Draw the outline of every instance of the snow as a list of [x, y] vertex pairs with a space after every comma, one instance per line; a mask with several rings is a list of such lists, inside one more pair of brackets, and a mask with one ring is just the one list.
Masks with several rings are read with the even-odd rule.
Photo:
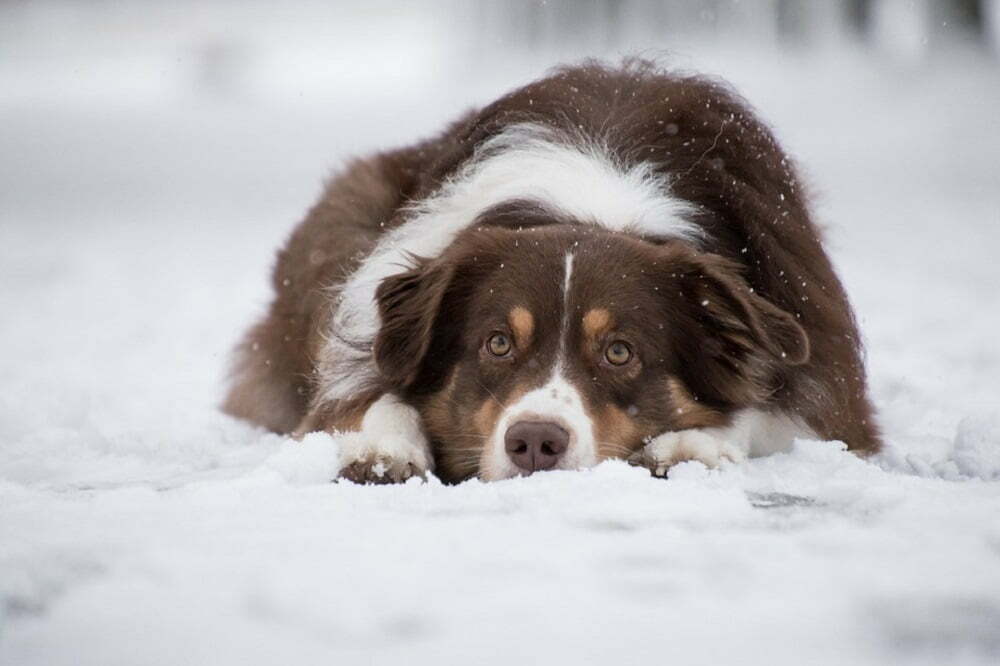
[[[855, 663], [995, 663], [1000, 655], [1000, 293], [1000, 117], [996, 65], [960, 52], [916, 68], [843, 53], [791, 58], [718, 53], [677, 54], [680, 66], [724, 73], [759, 107], [808, 174], [834, 259], [852, 295], [867, 342], [872, 388], [886, 434], [887, 451], [870, 461], [858, 460], [835, 443], [798, 441], [793, 451], [713, 470], [685, 462], [665, 481], [616, 461], [577, 473], [552, 472], [506, 482], [368, 487], [328, 483], [338, 463], [337, 442], [318, 434], [296, 443], [231, 420], [217, 411], [228, 350], [268, 298], [267, 272], [274, 250], [317, 193], [322, 176], [353, 153], [393, 145], [432, 132], [458, 112], [542, 71], [537, 62], [517, 61], [474, 75], [426, 66], [437, 52], [423, 47], [404, 70], [437, 73], [380, 83], [339, 65], [326, 78], [301, 72], [282, 80], [279, 57], [240, 75], [246, 98], [193, 91], [160, 45], [128, 65], [94, 56], [91, 68], [31, 57], [32, 39], [7, 36], [0, 75], [0, 179], [0, 612], [0, 663], [12, 664], [531, 663]], [[87, 54], [66, 39], [60, 48]]]

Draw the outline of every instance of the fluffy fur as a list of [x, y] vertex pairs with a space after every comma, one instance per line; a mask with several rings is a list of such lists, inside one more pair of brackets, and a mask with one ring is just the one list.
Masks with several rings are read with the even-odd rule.
[[457, 235], [490, 208], [511, 201], [531, 202], [556, 215], [614, 230], [665, 238], [681, 238], [696, 242], [701, 238], [703, 229], [687, 220], [694, 214], [694, 206], [670, 195], [667, 176], [656, 171], [650, 163], [625, 164], [616, 159], [598, 139], [579, 135], [559, 136], [555, 129], [535, 123], [519, 123], [506, 128], [477, 147], [472, 157], [430, 197], [404, 207], [405, 222], [386, 234], [340, 289], [340, 299], [330, 325], [330, 344], [319, 364], [325, 401], [344, 400], [374, 383], [378, 373], [370, 356], [356, 350], [369, 348], [379, 329], [375, 293], [379, 284], [407, 264], [411, 256], [430, 257], [439, 255]]
[[[606, 457], [623, 457], [661, 472], [683, 458], [714, 464], [784, 448], [796, 436], [840, 439], [862, 454], [880, 446], [868, 402], [858, 333], [846, 296], [825, 255], [797, 174], [770, 132], [742, 100], [718, 82], [667, 73], [644, 61], [630, 61], [617, 68], [592, 63], [562, 69], [462, 118], [433, 140], [357, 161], [334, 179], [280, 254], [274, 274], [275, 302], [239, 347], [226, 411], [280, 432], [350, 432], [343, 475], [354, 480], [397, 480], [434, 469], [444, 479], [499, 478], [532, 471], [518, 468], [502, 447], [508, 426], [527, 417], [560, 425], [570, 441], [556, 468], [587, 467]], [[496, 334], [509, 343], [500, 357], [489, 350]]]

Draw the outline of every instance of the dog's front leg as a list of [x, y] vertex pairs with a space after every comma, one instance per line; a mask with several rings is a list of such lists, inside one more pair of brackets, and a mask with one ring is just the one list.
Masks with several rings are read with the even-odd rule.
[[734, 442], [729, 428], [706, 428], [666, 432], [650, 440], [638, 451], [629, 458], [629, 463], [647, 468], [655, 476], [665, 476], [672, 466], [685, 461], [698, 461], [710, 468], [718, 468], [723, 461], [740, 462], [748, 456], [748, 449], [739, 442]]
[[733, 414], [728, 425], [666, 432], [650, 440], [638, 451], [629, 458], [630, 463], [648, 468], [655, 476], [666, 476], [670, 467], [684, 461], [699, 461], [711, 468], [717, 468], [725, 461], [738, 463], [750, 456], [759, 456], [789, 449], [796, 437], [815, 438], [815, 434], [798, 419], [776, 411], [747, 408]]
[[420, 415], [416, 409], [390, 394], [383, 395], [347, 407], [323, 406], [312, 410], [297, 430], [296, 435], [300, 437], [309, 432], [322, 431], [337, 434], [340, 448], [339, 477], [358, 483], [400, 483], [414, 476], [423, 477], [434, 468], [431, 449], [422, 428]]

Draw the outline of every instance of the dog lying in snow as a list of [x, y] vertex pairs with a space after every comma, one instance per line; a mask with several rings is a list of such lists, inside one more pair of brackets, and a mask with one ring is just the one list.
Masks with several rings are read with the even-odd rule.
[[880, 444], [867, 394], [858, 332], [847, 298], [822, 247], [799, 177], [772, 134], [743, 101], [718, 82], [662, 72], [649, 62], [631, 61], [617, 68], [594, 63], [564, 68], [458, 120], [436, 138], [355, 161], [331, 182], [279, 255], [272, 279], [277, 294], [266, 317], [250, 330], [239, 347], [225, 411], [281, 433], [355, 432], [342, 440], [342, 477], [361, 482], [395, 482], [433, 470], [444, 481], [504, 479], [541, 470], [587, 468], [606, 458], [625, 458], [660, 475], [680, 461], [699, 460], [709, 466], [784, 449], [797, 437], [841, 440], [858, 453], [874, 453]]

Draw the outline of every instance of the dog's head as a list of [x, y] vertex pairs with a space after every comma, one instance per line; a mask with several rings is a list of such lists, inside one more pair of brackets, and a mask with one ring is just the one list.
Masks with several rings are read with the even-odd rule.
[[518, 229], [484, 226], [467, 229], [439, 258], [418, 261], [412, 269], [382, 281], [377, 296], [382, 321], [373, 351], [387, 389], [399, 393], [419, 409], [435, 451], [438, 473], [447, 482], [467, 478], [500, 479], [540, 470], [583, 468], [610, 457], [627, 457], [647, 439], [667, 431], [724, 424], [731, 409], [764, 400], [775, 389], [783, 366], [804, 362], [809, 355], [806, 335], [793, 316], [755, 294], [741, 276], [737, 265], [719, 256], [699, 253], [680, 240], [659, 244], [587, 226], [558, 224]]

